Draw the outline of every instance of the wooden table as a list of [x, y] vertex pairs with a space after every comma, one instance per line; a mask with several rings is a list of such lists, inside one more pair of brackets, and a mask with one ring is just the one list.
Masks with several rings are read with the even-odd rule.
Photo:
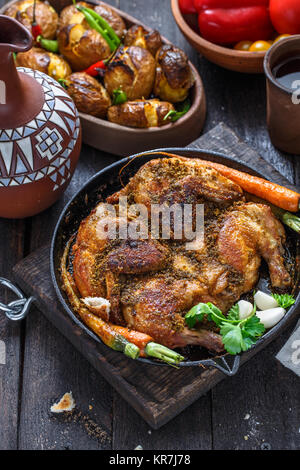
[[[192, 449], [300, 449], [300, 403], [299, 378], [279, 364], [274, 357], [291, 333], [290, 329], [243, 367], [237, 375], [222, 382], [167, 425], [156, 431], [151, 431], [147, 425], [50, 323], [34, 308], [25, 321], [15, 324], [0, 315], [0, 339], [6, 343], [6, 365], [0, 365], [0, 449], [133, 449], [139, 444], [145, 449], [187, 450]], [[283, 155], [271, 145], [266, 127], [265, 106], [265, 82], [263, 76], [243, 75], [224, 70], [197, 56], [178, 30], [172, 17], [168, 0], [106, 0], [111, 4], [131, 13], [151, 26], [160, 30], [173, 42], [184, 49], [198, 69], [203, 79], [207, 95], [208, 114], [204, 132], [223, 121], [293, 183], [300, 183], [300, 158]], [[62, 200], [41, 215], [25, 220], [0, 220], [0, 275], [10, 278], [13, 265], [28, 254], [49, 241], [58, 216], [67, 200], [93, 174], [114, 161], [115, 157], [84, 146], [79, 164], [72, 181]], [[79, 411], [71, 420], [51, 416], [49, 409], [54, 401], [72, 389]]]

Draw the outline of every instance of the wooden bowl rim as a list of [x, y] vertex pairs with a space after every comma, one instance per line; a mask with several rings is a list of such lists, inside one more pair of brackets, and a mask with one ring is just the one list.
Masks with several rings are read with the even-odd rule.
[[[193, 96], [191, 107], [187, 113], [176, 122], [167, 124], [159, 127], [141, 128], [135, 128], [113, 123], [107, 120], [88, 114], [80, 112], [79, 115], [84, 119], [100, 126], [103, 128], [108, 128], [113, 129], [117, 132], [125, 132], [129, 134], [145, 134], [163, 132], [172, 129], [180, 128], [184, 124], [203, 107], [204, 112], [206, 113], [206, 100], [203, 82], [197, 70], [190, 60], [188, 62], [191, 68], [195, 81], [193, 86], [190, 91], [190, 93], [194, 93], [194, 98]], [[148, 31], [153, 30], [151, 28], [125, 12], [109, 4], [106, 5], [108, 6], [123, 18], [126, 22], [140, 25]], [[7, 8], [17, 2], [19, 0], [11, 0], [0, 8], [0, 14], [4, 14]], [[161, 35], [163, 43], [175, 45], [170, 40]], [[70, 5], [72, 4], [72, 0], [70, 0]]]
[[220, 55], [228, 57], [243, 58], [250, 59], [250, 60], [254, 59], [256, 60], [260, 58], [263, 59], [267, 51], [263, 52], [257, 52], [239, 51], [218, 45], [206, 40], [201, 36], [193, 31], [187, 23], [182, 15], [179, 7], [178, 0], [171, 0], [171, 9], [175, 20], [181, 31], [189, 37], [189, 38], [200, 46], [215, 52]]

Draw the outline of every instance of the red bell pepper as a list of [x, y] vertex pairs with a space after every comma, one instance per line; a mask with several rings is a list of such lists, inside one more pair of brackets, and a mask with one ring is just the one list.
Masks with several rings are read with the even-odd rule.
[[200, 33], [204, 39], [217, 44], [229, 45], [244, 40], [249, 40], [253, 41], [270, 39], [274, 30], [270, 18], [268, 6], [268, 0], [195, 0], [195, 5], [199, 14], [198, 19]]
[[102, 60], [91, 65], [91, 66], [84, 70], [82, 71], [93, 77], [97, 77], [99, 74], [99, 69], [103, 69], [104, 70], [106, 69], [106, 65], [104, 61]]
[[190, 14], [197, 13], [197, 11], [194, 4], [194, 0], [179, 0], [179, 7], [181, 11], [182, 14]]

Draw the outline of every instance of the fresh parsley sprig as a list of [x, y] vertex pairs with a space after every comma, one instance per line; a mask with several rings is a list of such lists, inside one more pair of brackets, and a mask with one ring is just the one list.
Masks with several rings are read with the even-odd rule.
[[188, 112], [191, 107], [191, 103], [189, 98], [186, 99], [186, 100], [181, 103], [178, 103], [176, 107], [176, 110], [170, 110], [165, 116], [163, 120], [167, 120], [169, 117], [172, 122], [178, 121], [177, 120], [179, 119]]
[[287, 294], [281, 294], [283, 295], [277, 294], [272, 294], [273, 297], [277, 302], [279, 306], [285, 309], [289, 308], [289, 307], [295, 303], [295, 299], [291, 295]]
[[250, 316], [241, 320], [239, 316], [239, 307], [236, 303], [229, 311], [227, 317], [214, 305], [209, 302], [207, 303], [201, 303], [193, 307], [185, 316], [185, 320], [188, 326], [192, 328], [199, 322], [203, 321], [204, 317], [209, 321], [213, 322], [220, 328], [220, 332], [225, 349], [229, 354], [236, 355], [243, 351], [247, 351], [258, 339], [265, 331], [264, 324], [260, 323], [260, 319], [255, 315], [256, 311], [256, 304]]

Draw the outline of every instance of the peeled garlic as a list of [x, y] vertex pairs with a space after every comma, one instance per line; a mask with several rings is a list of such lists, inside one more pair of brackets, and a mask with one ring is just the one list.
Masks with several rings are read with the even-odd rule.
[[244, 319], [250, 316], [253, 310], [253, 305], [249, 302], [244, 300], [240, 300], [238, 303], [239, 309], [239, 315], [240, 319]]
[[261, 291], [257, 291], [254, 296], [254, 300], [258, 308], [263, 311], [265, 310], [272, 309], [278, 307], [278, 303], [277, 302], [272, 296], [265, 293]]
[[284, 308], [278, 307], [279, 308], [274, 308], [262, 311], [258, 311], [256, 312], [256, 316], [260, 319], [261, 323], [265, 326], [266, 329], [271, 328], [277, 324], [284, 316], [286, 312]]

